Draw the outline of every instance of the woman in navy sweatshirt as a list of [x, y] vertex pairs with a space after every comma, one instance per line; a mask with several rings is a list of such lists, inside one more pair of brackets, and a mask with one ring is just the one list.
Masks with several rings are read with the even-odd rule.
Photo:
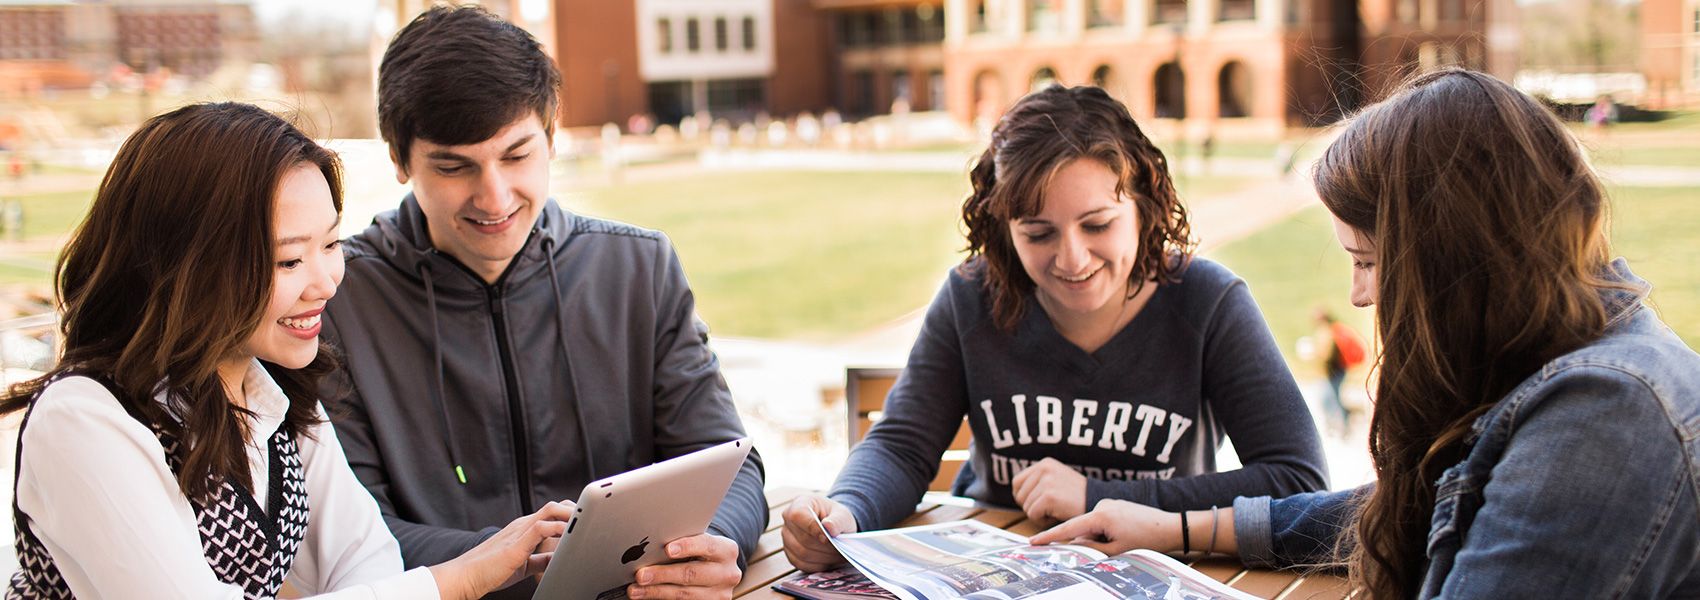
[[[1244, 495], [1282, 496], [1326, 488], [1321, 443], [1312, 418], [1244, 282], [1219, 264], [1196, 258], [1186, 211], [1177, 197], [1163, 154], [1145, 137], [1124, 106], [1098, 88], [1052, 86], [1023, 98], [1004, 115], [971, 173], [973, 191], [962, 207], [969, 240], [969, 259], [954, 269], [930, 306], [906, 367], [886, 401], [885, 415], [853, 451], [828, 496], [799, 497], [785, 512], [784, 543], [790, 561], [803, 570], [820, 570], [841, 561], [813, 521], [817, 515], [833, 534], [888, 527], [910, 514], [939, 468], [939, 459], [966, 415], [974, 438], [970, 462], [957, 479], [952, 492], [992, 504], [1021, 507], [1031, 518], [1062, 520], [1081, 514], [1103, 499], [1122, 499], [1179, 511], [1225, 505]], [[1225, 438], [1231, 438], [1244, 468], [1218, 474], [1214, 458]]]

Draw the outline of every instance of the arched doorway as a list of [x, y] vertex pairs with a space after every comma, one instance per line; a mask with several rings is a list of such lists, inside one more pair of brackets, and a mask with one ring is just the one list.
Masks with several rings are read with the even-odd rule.
[[1124, 91], [1119, 74], [1108, 64], [1099, 66], [1093, 70], [1091, 77], [1091, 85], [1104, 89], [1111, 97], [1121, 100], [1124, 96]]
[[1185, 76], [1180, 66], [1174, 62], [1168, 62], [1158, 68], [1154, 77], [1155, 105], [1155, 116], [1159, 118], [1169, 118], [1184, 119], [1186, 115]]
[[1252, 85], [1249, 69], [1240, 61], [1230, 61], [1221, 68], [1217, 78], [1218, 116], [1225, 118], [1249, 117], [1251, 111]]
[[1054, 83], [1058, 83], [1058, 78], [1055, 70], [1048, 66], [1044, 66], [1035, 71], [1030, 79], [1029, 92], [1039, 91], [1045, 87]]

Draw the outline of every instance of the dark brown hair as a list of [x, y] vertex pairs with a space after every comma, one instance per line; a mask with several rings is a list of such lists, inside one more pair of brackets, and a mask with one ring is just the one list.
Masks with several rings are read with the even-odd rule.
[[1169, 283], [1176, 281], [1194, 252], [1187, 212], [1176, 194], [1163, 153], [1145, 137], [1125, 106], [1097, 87], [1065, 87], [1054, 84], [1021, 99], [1003, 115], [991, 134], [991, 141], [970, 170], [972, 189], [962, 208], [969, 244], [969, 256], [959, 270], [980, 264], [985, 286], [992, 299], [991, 315], [998, 328], [1011, 332], [1026, 310], [1026, 299], [1035, 286], [1020, 263], [1009, 230], [1009, 221], [1039, 214], [1044, 189], [1056, 171], [1075, 159], [1087, 158], [1099, 161], [1118, 176], [1117, 193], [1132, 198], [1138, 217], [1138, 257], [1128, 282], [1128, 299], [1138, 294], [1148, 282]]
[[378, 113], [380, 133], [405, 171], [415, 138], [443, 145], [471, 144], [490, 139], [504, 127], [529, 113], [540, 117], [546, 134], [552, 135], [561, 75], [538, 41], [522, 29], [495, 16], [478, 5], [454, 6], [438, 5], [422, 13], [396, 34], [380, 61], [378, 81]]
[[1601, 184], [1584, 161], [1577, 142], [1546, 107], [1504, 83], [1482, 73], [1452, 68], [1416, 77], [1392, 96], [1355, 116], [1318, 162], [1313, 179], [1323, 202], [1338, 219], [1362, 233], [1373, 245], [1377, 276], [1376, 328], [1382, 340], [1369, 443], [1378, 483], [1361, 508], [1355, 530], [1341, 537], [1354, 581], [1373, 598], [1404, 598], [1416, 595], [1425, 563], [1427, 533], [1435, 503], [1434, 481], [1464, 456], [1463, 440], [1476, 419], [1545, 363], [1600, 337], [1608, 320], [1601, 290], [1622, 286], [1605, 279], [1609, 251], [1602, 231], [1608, 205]]
[[[148, 120], [124, 142], [99, 187], [89, 213], [59, 258], [56, 275], [63, 353], [57, 366], [44, 376], [13, 386], [0, 404], [0, 414], [23, 409], [53, 380], [69, 373], [109, 378], [126, 408], [185, 443], [186, 453], [177, 479], [183, 494], [204, 499], [224, 479], [246, 488], [251, 480], [244, 445], [250, 437], [243, 418], [251, 413], [232, 404], [219, 377], [218, 365], [237, 354], [262, 321], [274, 280], [274, 206], [279, 184], [290, 169], [304, 163], [315, 165], [326, 178], [338, 213], [343, 203], [338, 159], [284, 120], [250, 104], [224, 103], [187, 106]], [[316, 422], [316, 380], [335, 366], [324, 347], [312, 363], [300, 371], [262, 363], [290, 399], [283, 426], [302, 436]], [[157, 391], [164, 394], [164, 405], [154, 400]]]

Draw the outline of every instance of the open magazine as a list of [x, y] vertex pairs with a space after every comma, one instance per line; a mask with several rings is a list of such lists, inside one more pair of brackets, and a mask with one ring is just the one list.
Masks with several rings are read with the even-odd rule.
[[1151, 599], [1156, 600], [1254, 600], [1253, 596], [1232, 589], [1160, 553], [1141, 550], [1111, 557], [1087, 547], [1065, 545], [1031, 546], [1025, 538], [978, 521], [966, 520], [939, 524], [836, 536], [832, 542], [853, 568], [810, 574], [797, 574], [777, 582], [772, 588], [788, 595], [815, 600], [864, 600], [872, 597], [911, 600], [943, 600], [959, 598], [970, 600], [1097, 600]]

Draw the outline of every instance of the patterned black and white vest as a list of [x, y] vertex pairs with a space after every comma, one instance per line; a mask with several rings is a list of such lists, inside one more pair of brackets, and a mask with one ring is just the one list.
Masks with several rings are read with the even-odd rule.
[[[303, 467], [294, 434], [282, 426], [269, 440], [267, 511], [260, 506], [249, 492], [226, 481], [220, 481], [207, 501], [189, 499], [198, 520], [198, 529], [205, 558], [220, 581], [242, 587], [247, 600], [274, 598], [281, 587], [307, 531], [310, 512]], [[54, 599], [74, 597], [42, 542], [35, 535], [17, 504], [15, 479], [13, 512], [19, 570], [13, 575], [5, 598]], [[174, 475], [181, 469], [183, 450], [176, 438], [147, 421], [126, 405], [132, 416], [148, 424], [163, 446], [169, 467]], [[19, 430], [18, 459], [21, 465], [23, 431], [29, 416], [27, 411]], [[106, 378], [94, 377], [116, 395], [120, 393]]]

